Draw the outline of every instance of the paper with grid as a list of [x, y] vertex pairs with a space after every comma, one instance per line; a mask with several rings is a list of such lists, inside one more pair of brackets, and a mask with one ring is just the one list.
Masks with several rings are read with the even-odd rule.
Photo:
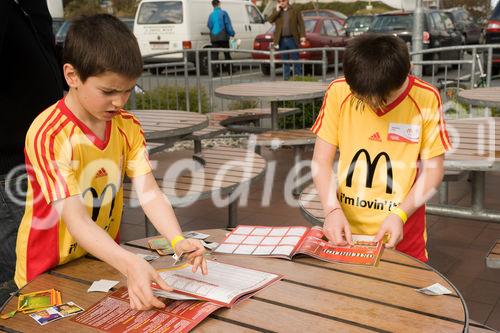
[[271, 227], [262, 226], [238, 226], [224, 241], [215, 251], [221, 253], [240, 254], [261, 255], [291, 256], [298, 245], [299, 245], [309, 228], [301, 226]]
[[353, 245], [334, 245], [325, 238], [321, 226], [315, 226], [311, 228], [299, 226], [294, 227], [290, 226], [279, 227], [261, 226], [252, 226], [240, 225], [229, 234], [226, 238], [214, 251], [219, 253], [234, 254], [242, 254], [269, 257], [278, 257], [290, 259], [296, 254], [304, 254], [327, 262], [374, 266], [378, 264], [383, 248], [383, 243], [374, 241], [375, 235], [352, 235]]

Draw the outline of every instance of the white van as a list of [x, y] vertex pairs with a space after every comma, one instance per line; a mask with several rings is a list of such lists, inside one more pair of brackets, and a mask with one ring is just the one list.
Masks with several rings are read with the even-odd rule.
[[[136, 13], [134, 25], [134, 33], [138, 41], [142, 55], [146, 56], [157, 53], [168, 51], [186, 49], [202, 49], [211, 47], [209, 31], [207, 24], [208, 18], [213, 9], [210, 0], [141, 0]], [[254, 39], [257, 35], [265, 32], [270, 29], [271, 25], [265, 21], [258, 9], [249, 0], [223, 0], [220, 7], [228, 13], [237, 38], [241, 40], [240, 49], [249, 50], [253, 48]], [[177, 53], [153, 57], [145, 60], [147, 62], [163, 62], [180, 60], [183, 54]], [[206, 73], [206, 52], [201, 52], [200, 57], [201, 71]], [[250, 57], [250, 54], [234, 53], [233, 57]], [[189, 54], [188, 60], [194, 63], [195, 52]]]

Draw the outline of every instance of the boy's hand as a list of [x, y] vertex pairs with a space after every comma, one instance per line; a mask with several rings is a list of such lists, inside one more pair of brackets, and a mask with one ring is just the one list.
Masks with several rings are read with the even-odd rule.
[[179, 256], [183, 253], [187, 255], [189, 263], [192, 265], [192, 271], [195, 272], [200, 268], [203, 274], [206, 275], [208, 274], [207, 264], [204, 256], [206, 251], [204, 247], [199, 240], [195, 239], [184, 239], [175, 244], [174, 250]]
[[281, 5], [278, 3], [276, 6], [276, 11], [278, 11], [278, 13], [281, 9]]
[[323, 227], [323, 232], [328, 239], [335, 245], [343, 246], [353, 244], [352, 240], [352, 236], [349, 223], [346, 218], [341, 208], [338, 208], [328, 214], [325, 219]]
[[160, 308], [164, 308], [166, 305], [153, 295], [151, 287], [151, 283], [154, 282], [162, 289], [166, 291], [173, 291], [173, 289], [161, 278], [159, 274], [151, 265], [141, 258], [133, 254], [132, 255], [129, 262], [127, 262], [127, 267], [126, 271], [128, 291], [130, 300], [130, 307], [135, 310], [147, 310], [153, 307]]
[[375, 237], [375, 241], [379, 241], [383, 239], [385, 234], [389, 234], [389, 241], [385, 245], [386, 248], [394, 248], [403, 238], [403, 222], [399, 216], [395, 214], [389, 214], [382, 224], [376, 236]]

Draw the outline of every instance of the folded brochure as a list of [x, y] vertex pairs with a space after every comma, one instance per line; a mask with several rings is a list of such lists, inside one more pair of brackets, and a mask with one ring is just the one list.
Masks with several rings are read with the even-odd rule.
[[165, 308], [145, 311], [134, 310], [130, 309], [127, 287], [122, 287], [101, 300], [83, 312], [72, 318], [71, 320], [77, 323], [106, 332], [117, 333], [121, 332], [136, 333], [157, 333], [161, 331], [163, 333], [173, 332], [178, 333], [185, 333], [191, 330], [202, 321], [211, 313], [222, 307], [213, 303], [200, 301], [186, 300], [181, 301], [175, 300], [164, 300]]
[[358, 235], [352, 235], [354, 246], [340, 246], [334, 245], [325, 240], [322, 228], [317, 226], [311, 228], [303, 226], [289, 226], [281, 227], [240, 225], [234, 229], [214, 251], [220, 253], [241, 254], [285, 258], [291, 260], [294, 255], [299, 254], [309, 255], [318, 259], [330, 262], [360, 265], [374, 266], [378, 263], [383, 247], [382, 242], [374, 242], [374, 236]]

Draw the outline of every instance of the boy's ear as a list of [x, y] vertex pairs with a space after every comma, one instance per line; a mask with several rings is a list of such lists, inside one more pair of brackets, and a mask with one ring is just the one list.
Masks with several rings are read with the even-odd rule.
[[67, 63], [63, 65], [63, 71], [65, 79], [67, 83], [70, 88], [77, 88], [81, 83], [81, 81], [77, 71], [76, 70], [71, 64]]

